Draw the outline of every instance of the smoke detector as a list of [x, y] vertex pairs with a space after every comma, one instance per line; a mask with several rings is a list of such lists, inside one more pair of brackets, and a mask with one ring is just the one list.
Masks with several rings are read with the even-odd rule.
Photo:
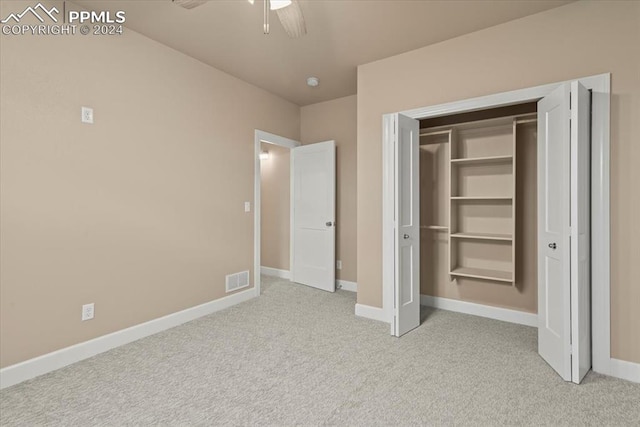
[[319, 79], [316, 77], [311, 77], [307, 78], [307, 85], [311, 87], [317, 87], [319, 84]]
[[196, 7], [200, 6], [206, 3], [208, 1], [206, 0], [172, 0], [174, 4], [186, 9], [192, 9]]

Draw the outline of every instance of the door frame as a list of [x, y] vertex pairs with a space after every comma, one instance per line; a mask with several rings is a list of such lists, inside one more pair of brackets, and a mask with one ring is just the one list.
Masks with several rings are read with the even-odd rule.
[[[610, 154], [610, 111], [611, 73], [580, 78], [485, 96], [398, 112], [413, 119], [423, 119], [536, 101], [546, 96], [559, 86], [576, 80], [592, 91], [591, 156], [591, 276], [592, 369], [597, 372], [610, 375], [612, 368], [612, 360], [610, 352]], [[394, 184], [395, 168], [393, 152], [393, 114], [383, 114], [383, 204], [382, 209], [383, 225], [382, 229], [383, 257], [383, 313], [389, 324], [393, 313], [393, 296], [395, 284], [394, 249]]]
[[[261, 290], [261, 187], [261, 163], [260, 156], [262, 143], [265, 143], [291, 149], [302, 145], [301, 142], [260, 130], [255, 129], [254, 138], [254, 287], [256, 297], [260, 296]], [[290, 270], [293, 250], [292, 234], [290, 236]], [[290, 214], [290, 229], [291, 225], [292, 212]], [[292, 180], [290, 176], [290, 189], [292, 185]], [[290, 211], [294, 207], [290, 205]], [[293, 166], [290, 161], [290, 168]]]

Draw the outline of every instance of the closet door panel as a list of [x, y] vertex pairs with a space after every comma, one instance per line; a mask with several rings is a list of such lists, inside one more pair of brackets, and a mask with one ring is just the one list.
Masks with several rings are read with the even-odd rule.
[[569, 170], [570, 166], [569, 89], [568, 85], [563, 85], [539, 102], [538, 107], [538, 292], [539, 325], [538, 330], [538, 340], [539, 352], [543, 359], [567, 381], [571, 379], [570, 328], [570, 204]]
[[395, 215], [396, 231], [394, 246], [395, 252], [395, 271], [394, 304], [392, 326], [393, 335], [401, 336], [420, 325], [420, 203], [419, 180], [419, 122], [415, 120], [400, 114], [396, 114], [394, 131], [395, 169], [395, 193], [397, 198]]

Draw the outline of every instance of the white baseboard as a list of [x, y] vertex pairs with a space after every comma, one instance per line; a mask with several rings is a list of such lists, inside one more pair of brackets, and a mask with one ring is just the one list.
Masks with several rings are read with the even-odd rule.
[[291, 277], [291, 273], [289, 270], [285, 270], [267, 267], [261, 266], [261, 274], [286, 279], [290, 279]]
[[[289, 270], [285, 270], [262, 266], [261, 267], [261, 274], [291, 280], [291, 273]], [[357, 292], [357, 283], [349, 281], [341, 280], [336, 280], [336, 289], [340, 289], [353, 292]]]
[[355, 315], [358, 316], [387, 323], [390, 323], [383, 309], [381, 308], [360, 304], [355, 304]]
[[0, 389], [8, 387], [38, 376], [45, 374], [104, 352], [174, 327], [243, 302], [255, 297], [255, 290], [251, 288], [219, 299], [171, 314], [90, 340], [43, 355], [23, 362], [0, 369]]
[[435, 297], [426, 295], [421, 295], [420, 300], [422, 305], [468, 314], [534, 327], [538, 327], [538, 318], [537, 314], [490, 306], [458, 300], [439, 297]]
[[632, 362], [611, 358], [609, 365], [609, 370], [608, 375], [619, 378], [638, 383], [640, 383], [640, 364]]
[[349, 281], [341, 280], [336, 280], [336, 288], [338, 288], [347, 291], [353, 292], [357, 292], [357, 284], [358, 283]]

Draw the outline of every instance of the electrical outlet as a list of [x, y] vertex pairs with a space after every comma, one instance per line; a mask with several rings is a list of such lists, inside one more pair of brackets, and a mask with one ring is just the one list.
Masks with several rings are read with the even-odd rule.
[[250, 212], [251, 210], [251, 203], [249, 202], [245, 202], [244, 204], [244, 208], [245, 212]]
[[336, 263], [336, 268], [339, 270], [343, 269], [342, 268], [342, 262], [341, 260], [337, 260]]
[[94, 123], [93, 113], [93, 109], [88, 107], [82, 107], [81, 112], [81, 120], [83, 123], [92, 124]]
[[82, 321], [85, 321], [90, 320], [94, 318], [94, 303], [89, 303], [91, 304], [86, 304], [82, 306]]

